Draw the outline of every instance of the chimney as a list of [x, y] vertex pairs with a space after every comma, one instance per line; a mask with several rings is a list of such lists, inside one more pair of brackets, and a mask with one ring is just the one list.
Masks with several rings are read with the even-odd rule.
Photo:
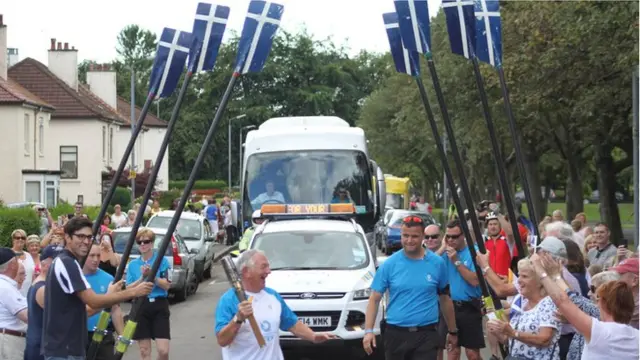
[[109, 67], [108, 64], [97, 64], [95, 65], [90, 65], [86, 75], [87, 83], [91, 91], [97, 96], [114, 109], [117, 109], [116, 72]]
[[0, 14], [0, 78], [7, 80], [7, 75], [8, 67], [7, 60], [8, 62], [7, 43], [7, 27], [3, 21], [3, 16], [4, 15]]
[[56, 38], [51, 38], [51, 47], [48, 52], [48, 69], [61, 79], [74, 90], [78, 91], [78, 54], [77, 50], [73, 48], [69, 48], [69, 42], [64, 42], [64, 49], [62, 42], [56, 42]]

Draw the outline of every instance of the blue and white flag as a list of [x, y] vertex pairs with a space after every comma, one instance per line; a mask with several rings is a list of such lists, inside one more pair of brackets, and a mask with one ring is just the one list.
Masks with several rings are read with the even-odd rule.
[[201, 52], [203, 49], [203, 43], [196, 36], [192, 36], [192, 45], [190, 46], [190, 50], [187, 61], [187, 69], [188, 73], [194, 74], [198, 71], [197, 69], [199, 64]]
[[501, 25], [499, 2], [496, 0], [475, 0], [475, 8], [474, 6], [476, 21], [476, 45], [475, 50], [477, 58], [482, 61], [490, 64], [495, 67], [501, 66], [502, 60]]
[[474, 0], [443, 0], [442, 5], [444, 9], [452, 53], [463, 56], [469, 60], [475, 54], [474, 50], [476, 42], [474, 4]]
[[428, 5], [427, 0], [396, 0], [394, 2], [398, 18], [399, 24], [404, 46], [406, 49], [416, 51], [422, 54], [429, 54], [431, 47], [429, 16]]
[[196, 72], [207, 71], [211, 71], [214, 67], [218, 53], [226, 27], [230, 12], [230, 8], [226, 6], [204, 3], [198, 3], [194, 22], [192, 34], [199, 39], [202, 44], [202, 49], [197, 64]]
[[165, 98], [171, 96], [185, 67], [185, 63], [188, 56], [193, 45], [193, 37], [191, 33], [168, 28], [164, 28], [159, 41], [153, 66], [150, 78], [150, 92], [156, 95], [156, 98]]
[[258, 72], [262, 70], [270, 52], [274, 37], [279, 27], [282, 16], [284, 10], [284, 6], [276, 3], [265, 1], [252, 0], [249, 5], [248, 13], [246, 17], [238, 47], [238, 52], [236, 60], [235, 71], [237, 73], [245, 74], [249, 72]]
[[394, 12], [389, 13], [384, 13], [383, 18], [390, 46], [391, 53], [396, 69], [400, 73], [404, 73], [413, 76], [418, 76], [420, 73], [419, 58], [419, 52], [412, 50], [408, 50], [404, 47], [398, 20], [398, 14]]

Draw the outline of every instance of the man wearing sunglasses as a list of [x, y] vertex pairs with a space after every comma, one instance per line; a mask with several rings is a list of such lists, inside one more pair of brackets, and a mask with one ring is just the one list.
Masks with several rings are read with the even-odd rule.
[[419, 216], [408, 216], [403, 219], [401, 229], [401, 241], [403, 249], [390, 256], [378, 269], [373, 281], [365, 318], [365, 336], [363, 340], [363, 348], [367, 354], [372, 354], [376, 345], [373, 329], [380, 301], [384, 293], [388, 292], [389, 299], [386, 321], [381, 321], [381, 327], [385, 333], [383, 338], [386, 360], [436, 359], [438, 352], [438, 335], [437, 330], [441, 306], [449, 331], [447, 342], [449, 350], [457, 346], [457, 330], [452, 302], [449, 293], [449, 287], [444, 260], [434, 253], [423, 248], [422, 243], [424, 236], [425, 224]]

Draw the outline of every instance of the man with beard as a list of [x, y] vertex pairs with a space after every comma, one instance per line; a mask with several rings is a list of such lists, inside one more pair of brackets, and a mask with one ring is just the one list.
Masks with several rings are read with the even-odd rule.
[[365, 336], [363, 340], [363, 346], [366, 353], [371, 354], [376, 346], [373, 330], [380, 301], [384, 293], [388, 291], [389, 299], [386, 323], [382, 322], [380, 327], [384, 329], [384, 347], [386, 360], [400, 360], [435, 359], [438, 353], [438, 327], [440, 307], [447, 323], [449, 331], [447, 342], [448, 349], [457, 346], [457, 330], [452, 302], [449, 293], [449, 285], [444, 260], [434, 253], [423, 248], [422, 243], [424, 236], [425, 225], [421, 217], [415, 216], [407, 216], [402, 220], [401, 239], [403, 249], [395, 253], [386, 260], [377, 271], [373, 281], [365, 318]]

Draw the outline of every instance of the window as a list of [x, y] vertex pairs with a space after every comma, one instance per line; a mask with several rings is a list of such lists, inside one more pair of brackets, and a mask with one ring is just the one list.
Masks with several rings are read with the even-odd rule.
[[60, 169], [62, 173], [60, 177], [63, 179], [78, 179], [78, 146], [60, 146]]
[[26, 181], [25, 184], [25, 201], [30, 202], [41, 202], [41, 182], [39, 181]]
[[106, 126], [103, 126], [102, 129], [102, 156], [103, 160], [106, 159], [107, 151], [107, 130]]
[[30, 121], [29, 114], [24, 114], [24, 150], [26, 155], [30, 154], [29, 153], [30, 147], [30, 140], [29, 142], [30, 136]]
[[44, 154], [44, 121], [43, 117], [39, 117], [39, 128], [38, 141], [39, 153], [42, 157]]
[[113, 160], [113, 144], [114, 130], [111, 126], [111, 128], [109, 128], [109, 161]]
[[45, 204], [48, 207], [55, 207], [57, 204], [57, 188], [56, 181], [46, 181], [46, 185], [45, 194], [46, 195]]

